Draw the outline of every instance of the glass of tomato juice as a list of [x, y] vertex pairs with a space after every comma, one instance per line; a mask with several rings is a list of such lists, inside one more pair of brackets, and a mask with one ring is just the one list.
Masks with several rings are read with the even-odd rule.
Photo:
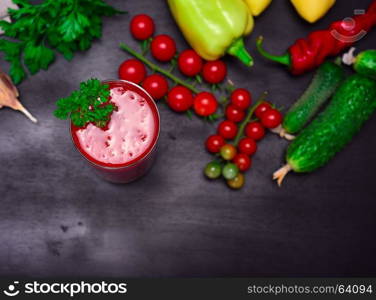
[[152, 165], [156, 154], [156, 147], [160, 130], [160, 119], [158, 109], [152, 97], [143, 89], [139, 86], [131, 82], [120, 80], [107, 80], [102, 83], [109, 85], [110, 93], [110, 101], [115, 104], [116, 108], [112, 113], [106, 127], [100, 128], [91, 123], [83, 127], [76, 127], [71, 123], [71, 134], [74, 145], [82, 155], [97, 172], [100, 176], [109, 181], [116, 183], [127, 183], [137, 179], [146, 173]]

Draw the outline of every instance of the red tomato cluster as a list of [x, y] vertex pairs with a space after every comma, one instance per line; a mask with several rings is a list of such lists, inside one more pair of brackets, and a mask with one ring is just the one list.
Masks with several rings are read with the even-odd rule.
[[[266, 132], [266, 128], [271, 129], [280, 125], [282, 121], [282, 116], [280, 112], [267, 102], [263, 102], [256, 107], [250, 108], [252, 103], [252, 94], [246, 89], [239, 88], [232, 91], [230, 98], [230, 102], [224, 110], [225, 119], [217, 125], [217, 133], [208, 137], [205, 144], [208, 151], [221, 157], [220, 161], [215, 160], [207, 164], [204, 172], [207, 177], [211, 179], [222, 177], [226, 179], [229, 186], [234, 189], [241, 188], [244, 184], [244, 177], [243, 172], [247, 171], [252, 165], [252, 157], [257, 151], [257, 142], [263, 139]], [[119, 68], [119, 78], [139, 84], [156, 100], [165, 98], [168, 105], [174, 112], [185, 112], [191, 109], [198, 115], [204, 117], [212, 117], [218, 109], [218, 102], [214, 94], [209, 92], [199, 92], [191, 85], [178, 79], [171, 73], [154, 66], [164, 76], [157, 74], [148, 75], [144, 64], [138, 59], [130, 59], [123, 62]], [[142, 42], [143, 47], [150, 46], [151, 57], [162, 63], [171, 62], [173, 67], [176, 63], [181, 74], [194, 79], [200, 83], [202, 79], [214, 87], [224, 81], [227, 75], [227, 66], [222, 60], [210, 61], [205, 61], [192, 49], [187, 49], [178, 54], [176, 43], [173, 38], [165, 34], [155, 35], [155, 25], [153, 19], [146, 15], [136, 15], [130, 23], [130, 31], [134, 38]], [[166, 77], [181, 84], [170, 88]], [[252, 120], [245, 119], [251, 109], [254, 113]], [[136, 55], [150, 67], [151, 63], [141, 57]]]
[[229, 106], [228, 104], [225, 111], [226, 120], [219, 123], [217, 130], [217, 134], [209, 137], [206, 141], [206, 147], [209, 152], [214, 153], [220, 152], [221, 156], [226, 160], [230, 160], [237, 165], [239, 171], [243, 172], [249, 169], [252, 163], [250, 156], [254, 154], [257, 149], [257, 145], [254, 139], [247, 137], [241, 139], [236, 147], [229, 147], [230, 144], [226, 144], [226, 140], [233, 140], [237, 136], [239, 128], [237, 123], [243, 121], [246, 115], [246, 111], [250, 106], [252, 102], [252, 97], [249, 91], [245, 89], [236, 89], [231, 93]]
[[[173, 38], [164, 34], [154, 36], [155, 28], [155, 24], [152, 18], [146, 15], [137, 15], [131, 20], [130, 27], [131, 34], [137, 40], [150, 42], [150, 47], [151, 55], [157, 60], [161, 62], [168, 62], [177, 59], [177, 67], [184, 76], [202, 78], [207, 82], [211, 84], [217, 84], [223, 81], [227, 75], [227, 67], [221, 60], [206, 62], [192, 49], [187, 49], [178, 54], [176, 44]], [[171, 109], [177, 112], [184, 112], [192, 108], [197, 115], [204, 117], [213, 115], [218, 110], [218, 102], [216, 98], [212, 93], [206, 92], [202, 92], [195, 95], [187, 87], [179, 85], [169, 89], [168, 81], [164, 76], [156, 74], [148, 76], [144, 64], [140, 61], [136, 59], [130, 59], [123, 62], [119, 68], [119, 78], [139, 84], [156, 100], [166, 97], [167, 103]], [[229, 109], [228, 114], [232, 115], [232, 119], [240, 121], [244, 116], [244, 112], [235, 106]]]
[[218, 153], [226, 161], [230, 161], [237, 166], [239, 172], [246, 172], [252, 165], [252, 161], [251, 157], [257, 152], [257, 142], [263, 139], [266, 132], [265, 128], [274, 128], [280, 125], [282, 121], [282, 116], [280, 112], [272, 107], [269, 103], [263, 102], [256, 107], [254, 111], [254, 117], [258, 120], [253, 120], [243, 126], [244, 131], [240, 133], [243, 137], [238, 142], [235, 146], [225, 140], [234, 140], [238, 134], [239, 127], [237, 123], [243, 121], [252, 102], [252, 98], [250, 92], [244, 89], [237, 89], [232, 92], [229, 105], [226, 108], [226, 119], [219, 124], [217, 130], [217, 134], [208, 137], [205, 144], [207, 150], [211, 153]]

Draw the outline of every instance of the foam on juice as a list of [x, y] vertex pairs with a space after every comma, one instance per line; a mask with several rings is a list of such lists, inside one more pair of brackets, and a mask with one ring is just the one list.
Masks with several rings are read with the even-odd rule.
[[86, 128], [78, 129], [75, 133], [82, 149], [89, 156], [102, 163], [112, 165], [125, 164], [136, 159], [144, 153], [150, 146], [153, 142], [155, 127], [155, 117], [146, 99], [137, 93], [120, 87], [111, 88], [111, 101], [117, 106], [118, 110], [113, 112], [107, 130], [101, 129], [90, 123]]

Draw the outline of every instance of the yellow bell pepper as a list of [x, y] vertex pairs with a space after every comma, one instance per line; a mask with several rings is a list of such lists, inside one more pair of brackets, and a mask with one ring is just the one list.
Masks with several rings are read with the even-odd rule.
[[324, 16], [334, 4], [335, 4], [336, 0], [291, 0], [291, 2], [301, 17], [305, 19], [307, 21], [311, 23], [315, 22]]
[[248, 17], [248, 23], [245, 30], [244, 35], [245, 36], [249, 35], [253, 30], [254, 28], [254, 19], [251, 11], [249, 7], [247, 7], [249, 16]]
[[259, 15], [268, 7], [272, 0], [244, 0], [250, 9], [251, 12], [253, 16], [257, 16]]
[[243, 0], [167, 0], [170, 10], [187, 41], [196, 52], [205, 59], [210, 61], [218, 59], [227, 53], [236, 56], [244, 63], [249, 66], [253, 65], [253, 60], [245, 48], [243, 38], [253, 30], [254, 22], [249, 9]]

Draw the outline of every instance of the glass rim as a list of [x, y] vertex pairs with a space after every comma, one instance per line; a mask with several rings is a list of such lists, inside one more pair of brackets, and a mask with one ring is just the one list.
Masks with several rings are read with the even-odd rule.
[[105, 84], [108, 82], [123, 82], [127, 84], [131, 85], [141, 90], [148, 96], [151, 101], [156, 113], [157, 117], [158, 128], [153, 144], [148, 151], [143, 153], [140, 158], [141, 159], [136, 160], [130, 164], [122, 166], [114, 166], [114, 167], [102, 165], [90, 160], [89, 158], [84, 155], [77, 145], [73, 137], [72, 130], [72, 122], [69, 123], [69, 129], [71, 138], [74, 145], [77, 151], [91, 164], [96, 167], [109, 170], [114, 170], [125, 169], [133, 166], [143, 161], [151, 155], [155, 149], [160, 136], [160, 115], [158, 107], [152, 96], [141, 86], [135, 83], [126, 80], [118, 79], [108, 79], [104, 80], [101, 80], [101, 83]]

